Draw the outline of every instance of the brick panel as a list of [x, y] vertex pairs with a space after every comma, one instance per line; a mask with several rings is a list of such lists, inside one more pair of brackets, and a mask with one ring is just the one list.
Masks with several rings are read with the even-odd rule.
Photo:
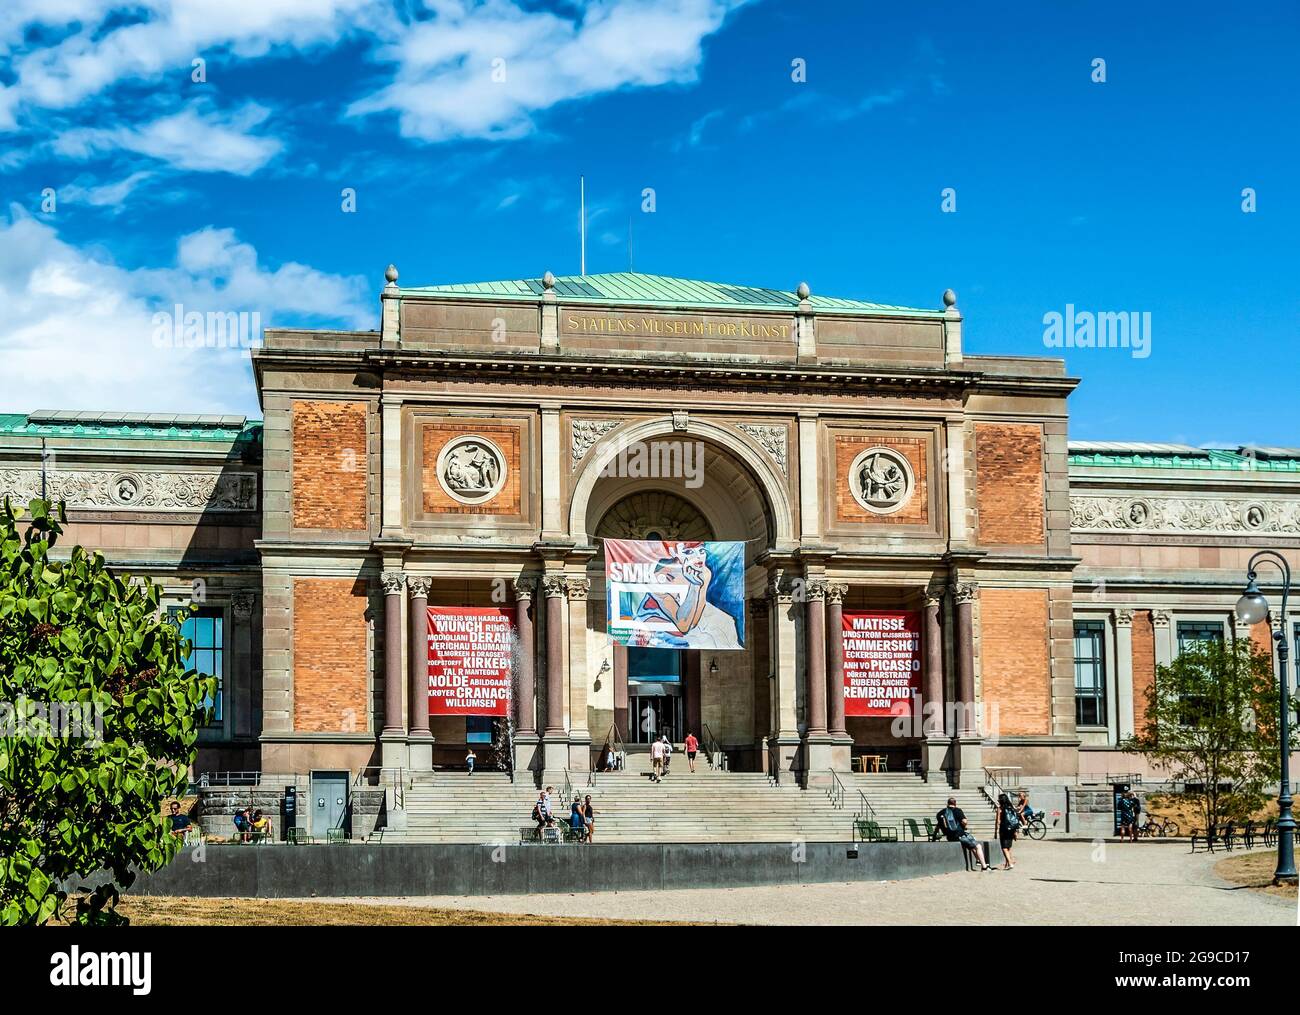
[[[858, 523], [894, 525], [907, 524], [927, 524], [929, 520], [928, 508], [927, 439], [922, 437], [892, 436], [836, 435], [834, 443], [835, 469], [835, 507], [837, 520]], [[855, 458], [864, 450], [877, 446], [890, 448], [905, 457], [911, 466], [916, 485], [913, 494], [903, 508], [890, 514], [877, 514], [866, 510], [854, 499], [850, 486], [850, 469]]]
[[[426, 423], [422, 429], [422, 502], [425, 513], [521, 516], [521, 426], [511, 424], [473, 425], [459, 421], [443, 423]], [[454, 438], [467, 434], [479, 434], [487, 438], [501, 450], [507, 463], [505, 484], [493, 498], [481, 504], [463, 504], [448, 495], [437, 477], [437, 460], [444, 446]]]
[[1141, 736], [1147, 730], [1146, 713], [1148, 695], [1155, 684], [1156, 670], [1154, 627], [1151, 610], [1134, 611], [1132, 626], [1132, 668], [1134, 711], [1134, 731]]
[[993, 723], [992, 704], [997, 703], [997, 732], [1003, 735], [1046, 734], [1050, 732], [1049, 624], [1048, 594], [1046, 589], [1005, 589], [987, 588], [980, 591], [981, 655], [982, 690], [987, 723]]
[[364, 582], [350, 578], [298, 578], [293, 582], [293, 700], [294, 730], [308, 732], [359, 732], [368, 729], [367, 685], [368, 669], [367, 589]]
[[292, 519], [295, 528], [343, 530], [367, 530], [367, 404], [362, 402], [320, 401], [294, 401], [292, 407]]
[[986, 545], [1041, 545], [1044, 541], [1044, 472], [1041, 427], [1035, 424], [978, 423], [975, 428], [978, 522], [979, 543]]

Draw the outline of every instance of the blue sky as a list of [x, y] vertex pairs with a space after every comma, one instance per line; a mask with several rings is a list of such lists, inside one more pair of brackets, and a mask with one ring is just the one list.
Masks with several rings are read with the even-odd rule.
[[[1076, 310], [1151, 313], [1151, 355], [1140, 359], [1121, 349], [1065, 349], [1069, 371], [1084, 380], [1071, 402], [1074, 438], [1300, 445], [1293, 405], [1300, 378], [1296, 113], [1295, 4], [1144, 6], [1117, 2], [889, 5], [681, 0], [593, 5], [415, 0], [7, 0], [0, 24], [0, 412], [54, 407], [258, 413], [245, 353], [158, 348], [152, 315], [172, 308], [258, 311], [264, 325], [375, 327], [384, 266], [393, 261], [410, 285], [577, 272], [577, 176], [587, 175], [590, 271], [627, 270], [629, 222], [636, 270], [791, 289], [802, 279], [823, 294], [937, 308], [944, 287], [957, 290], [970, 352], [1044, 356], [1044, 314]], [[356, 212], [342, 211], [343, 188], [355, 190]], [[944, 188], [955, 190], [956, 211], [941, 210]], [[655, 211], [641, 211], [643, 189], [654, 189]], [[805, 61], [806, 81], [791, 80], [793, 60]], [[1254, 189], [1256, 211], [1242, 211], [1244, 189]], [[1095, 59], [1105, 60], [1105, 82], [1093, 81]]]

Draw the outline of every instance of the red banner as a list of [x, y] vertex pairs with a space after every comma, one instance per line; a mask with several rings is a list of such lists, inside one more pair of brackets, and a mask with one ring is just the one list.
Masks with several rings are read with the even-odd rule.
[[921, 616], [919, 611], [844, 611], [842, 624], [845, 712], [848, 716], [911, 716], [913, 693], [919, 693], [921, 676]]
[[507, 716], [510, 692], [514, 630], [512, 611], [505, 608], [474, 608], [428, 607], [428, 686], [430, 715]]

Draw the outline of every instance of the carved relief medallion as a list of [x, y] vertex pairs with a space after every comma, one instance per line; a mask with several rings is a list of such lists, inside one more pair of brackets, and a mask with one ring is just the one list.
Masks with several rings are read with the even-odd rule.
[[911, 466], [906, 457], [890, 448], [876, 446], [864, 450], [855, 457], [849, 469], [848, 480], [851, 494], [862, 508], [876, 514], [891, 514], [903, 508], [914, 492], [915, 482]]
[[465, 434], [452, 439], [441, 449], [436, 466], [436, 474], [443, 489], [453, 499], [464, 504], [475, 505], [487, 502], [499, 493], [506, 481], [507, 465], [505, 456], [493, 442], [478, 434]]

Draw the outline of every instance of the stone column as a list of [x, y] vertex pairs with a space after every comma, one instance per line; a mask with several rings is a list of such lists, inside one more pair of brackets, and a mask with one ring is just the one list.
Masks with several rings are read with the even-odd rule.
[[1117, 744], [1134, 735], [1135, 729], [1135, 702], [1134, 697], [1132, 635], [1133, 609], [1116, 609], [1114, 613], [1115, 646], [1116, 714], [1112, 728], [1116, 731]]
[[956, 723], [956, 762], [953, 767], [955, 785], [959, 788], [982, 785], [984, 781], [982, 758], [982, 735], [977, 727], [974, 661], [973, 603], [978, 593], [978, 585], [972, 581], [953, 585], [956, 623], [956, 655], [958, 671], [958, 700], [959, 712]]
[[772, 724], [768, 745], [769, 753], [775, 762], [780, 780], [790, 780], [800, 769], [801, 740], [798, 728], [796, 683], [797, 667], [796, 625], [792, 582], [790, 576], [777, 572], [769, 581], [771, 663], [773, 678], [771, 690]]
[[807, 683], [808, 717], [808, 732], [810, 739], [827, 733], [826, 655], [826, 618], [825, 603], [827, 583], [823, 580], [808, 580], [806, 584], [806, 638], [805, 642]]
[[562, 535], [566, 527], [562, 514], [561, 483], [565, 461], [563, 453], [559, 405], [548, 404], [541, 406], [541, 448], [542, 539], [554, 539]]
[[1152, 610], [1152, 616], [1155, 660], [1157, 665], [1170, 665], [1174, 660], [1176, 652], [1173, 622], [1171, 613], [1166, 610]]
[[846, 584], [828, 583], [826, 589], [826, 627], [825, 638], [827, 662], [826, 671], [826, 687], [828, 719], [829, 763], [833, 771], [851, 772], [852, 738], [846, 730], [845, 713], [843, 653], [843, 599], [849, 590]]
[[946, 770], [951, 745], [945, 729], [945, 685], [943, 635], [941, 617], [945, 587], [940, 583], [933, 583], [925, 589], [923, 608], [922, 629], [924, 668], [922, 715], [924, 739], [922, 746], [922, 771], [927, 782], [946, 782]]
[[569, 576], [565, 579], [568, 602], [568, 723], [568, 766], [571, 771], [590, 771], [591, 736], [588, 726], [588, 715], [587, 600], [591, 582], [582, 576]]
[[517, 736], [536, 735], [535, 658], [535, 639], [531, 609], [537, 585], [536, 578], [522, 577], [514, 581], [516, 636], [519, 644], [515, 659], [517, 681], [515, 691], [514, 714]]
[[380, 576], [384, 595], [384, 722], [381, 733], [381, 756], [383, 767], [402, 768], [408, 767], [409, 755], [406, 750], [406, 730], [402, 718], [403, 688], [402, 632], [401, 608], [405, 576], [401, 570], [384, 570]]
[[564, 606], [567, 593], [566, 577], [557, 574], [544, 576], [541, 580], [541, 590], [545, 597], [546, 673], [546, 719], [543, 733], [544, 753], [544, 768], [550, 778], [568, 766], [568, 750], [564, 724], [565, 689], [564, 684], [564, 645], [565, 641]]
[[256, 596], [252, 591], [235, 591], [231, 597], [231, 608], [233, 620], [232, 640], [233, 644], [233, 670], [230, 685], [226, 690], [224, 707], [227, 712], [232, 714], [233, 723], [231, 730], [237, 740], [253, 736], [253, 698], [254, 694], [253, 677], [252, 620]]
[[432, 582], [432, 578], [407, 574], [406, 582], [409, 596], [408, 607], [410, 614], [408, 630], [409, 659], [408, 672], [408, 739], [411, 770], [432, 771], [432, 739], [428, 703], [428, 597]]
[[849, 590], [847, 584], [828, 583], [826, 591], [826, 631], [827, 669], [826, 680], [828, 707], [828, 731], [840, 738], [846, 737], [843, 654], [843, 599]]

